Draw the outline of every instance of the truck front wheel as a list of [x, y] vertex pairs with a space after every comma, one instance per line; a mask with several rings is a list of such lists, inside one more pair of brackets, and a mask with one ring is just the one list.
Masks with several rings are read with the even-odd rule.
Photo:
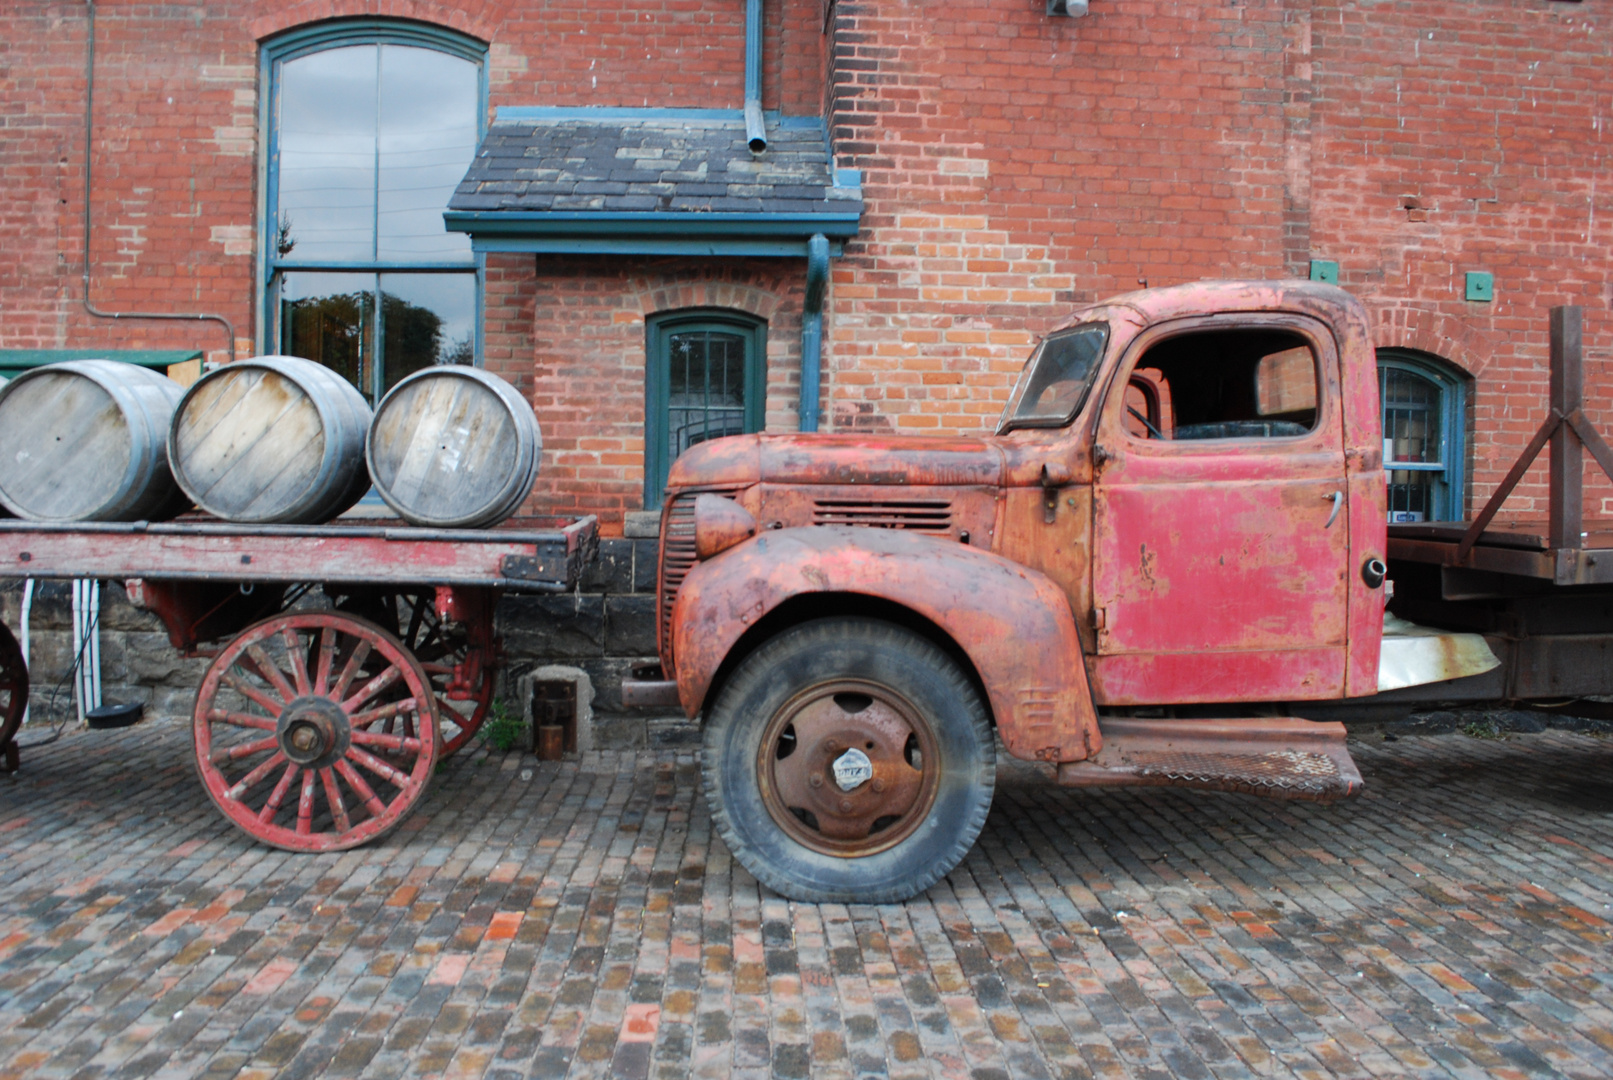
[[804, 901], [890, 902], [906, 899], [933, 885], [965, 856], [985, 822], [994, 789], [995, 753], [992, 732], [976, 690], [955, 662], [932, 643], [893, 624], [868, 619], [826, 618], [799, 625], [769, 641], [743, 661], [718, 695], [704, 731], [704, 784], [717, 829], [739, 863], [782, 896]]

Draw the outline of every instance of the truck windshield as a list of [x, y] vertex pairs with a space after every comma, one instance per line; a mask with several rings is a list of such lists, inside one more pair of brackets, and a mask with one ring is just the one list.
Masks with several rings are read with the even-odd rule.
[[1053, 427], [1068, 423], [1082, 407], [1099, 366], [1108, 334], [1108, 325], [1101, 323], [1089, 323], [1054, 333], [1045, 339], [1026, 363], [999, 424], [999, 432], [1019, 427]]

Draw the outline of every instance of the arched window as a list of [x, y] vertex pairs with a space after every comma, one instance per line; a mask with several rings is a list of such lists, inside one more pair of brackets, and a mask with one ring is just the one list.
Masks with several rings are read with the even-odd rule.
[[267, 213], [264, 227], [266, 346], [271, 351], [311, 358], [347, 376], [373, 402], [406, 374], [433, 363], [473, 363], [479, 354], [479, 285], [477, 264], [468, 235], [445, 230], [442, 213], [472, 159], [485, 118], [485, 46], [461, 35], [420, 25], [365, 19], [325, 24], [279, 37], [264, 50], [268, 142]]
[[659, 508], [671, 463], [690, 446], [722, 436], [760, 431], [764, 424], [766, 324], [761, 320], [739, 312], [723, 310], [684, 310], [652, 316], [647, 322], [646, 465], [645, 506]]
[[1465, 458], [1466, 382], [1439, 359], [1409, 350], [1381, 349], [1376, 352], [1380, 378], [1384, 461], [1388, 476], [1388, 514], [1390, 522], [1462, 520]]

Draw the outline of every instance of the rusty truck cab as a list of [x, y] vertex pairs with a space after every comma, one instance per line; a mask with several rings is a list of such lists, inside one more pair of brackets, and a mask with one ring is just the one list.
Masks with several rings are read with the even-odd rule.
[[[859, 435], [746, 435], [693, 447], [672, 466], [662, 524], [659, 642], [666, 687], [691, 716], [705, 712], [708, 790], [722, 835], [749, 869], [787, 895], [813, 899], [898, 898], [924, 887], [966, 852], [990, 799], [991, 727], [1012, 755], [1054, 763], [1076, 783], [1149, 775], [1130, 764], [1104, 768], [1105, 732], [1098, 719], [1149, 707], [1343, 698], [1376, 690], [1385, 533], [1375, 367], [1363, 309], [1344, 291], [1309, 282], [1229, 283], [1146, 290], [1081, 310], [1037, 345], [992, 435], [918, 439]], [[1306, 797], [1337, 797], [1360, 787], [1337, 728], [1328, 746], [1298, 754], [1315, 776], [1287, 789]], [[1262, 721], [1229, 732], [1294, 748], [1304, 721]], [[1138, 747], [1163, 736], [1133, 731]]]
[[[1296, 283], [1208, 283], [1137, 292], [1079, 312], [1043, 340], [1016, 387], [995, 436], [1006, 460], [1003, 511], [996, 551], [1042, 571], [1065, 587], [1081, 633], [1094, 699], [1100, 706], [1322, 700], [1375, 692], [1382, 607], [1381, 581], [1362, 569], [1384, 556], [1386, 535], [1375, 365], [1368, 331], [1359, 303], [1331, 285]], [[1084, 392], [1038, 376], [1041, 363], [1061, 345], [1077, 367], [1084, 341], [1102, 335], [1104, 347]]]

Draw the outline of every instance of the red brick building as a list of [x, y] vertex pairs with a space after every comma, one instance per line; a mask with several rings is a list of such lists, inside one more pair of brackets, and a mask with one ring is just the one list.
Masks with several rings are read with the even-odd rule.
[[[375, 394], [416, 364], [472, 357], [530, 392], [546, 436], [534, 512], [599, 512], [608, 533], [653, 500], [668, 457], [689, 440], [740, 428], [792, 429], [820, 414], [820, 429], [965, 433], [991, 427], [1030, 343], [1076, 304], [1137, 287], [1206, 278], [1330, 275], [1366, 300], [1376, 323], [1395, 455], [1426, 466], [1397, 473], [1402, 513], [1458, 517], [1484, 498], [1545, 414], [1546, 308], [1583, 304], [1592, 418], [1608, 426], [1613, 386], [1602, 374], [1613, 343], [1613, 19], [1604, 0], [1091, 0], [1050, 15], [1048, 0], [764, 0], [753, 58], [764, 150], [747, 124], [747, 12], [744, 0], [629, 0], [601, 5], [353, 0], [139, 4], [10, 3], [0, 18], [0, 351], [0, 368], [43, 349], [204, 350], [211, 361], [277, 350], [323, 358]], [[1543, 495], [1543, 466], [1513, 499], [1518, 512]], [[499, 175], [488, 162], [499, 144], [521, 160]], [[215, 317], [160, 320], [94, 315], [94, 311]], [[1597, 478], [1586, 486], [1592, 513], [1613, 488]], [[821, 392], [803, 409], [800, 386], [817, 371]], [[821, 363], [810, 325], [821, 305]]]

